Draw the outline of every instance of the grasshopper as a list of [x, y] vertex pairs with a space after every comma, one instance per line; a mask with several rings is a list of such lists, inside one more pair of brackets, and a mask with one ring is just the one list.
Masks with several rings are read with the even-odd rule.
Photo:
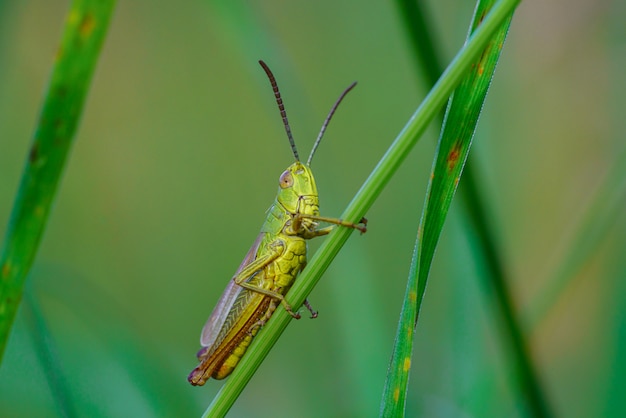
[[[331, 109], [323, 124], [306, 163], [301, 162], [294, 142], [282, 99], [275, 79], [271, 71], [263, 61], [259, 61], [270, 81], [295, 160], [280, 176], [278, 192], [258, 236], [222, 295], [202, 330], [200, 342], [203, 347], [197, 354], [200, 364], [189, 374], [188, 379], [192, 385], [203, 385], [209, 378], [222, 379], [228, 376], [237, 365], [260, 328], [268, 321], [279, 304], [294, 318], [299, 319], [301, 314], [294, 312], [284, 296], [306, 264], [307, 240], [328, 234], [334, 226], [318, 228], [320, 221], [356, 229], [365, 233], [367, 220], [363, 218], [358, 224], [320, 216], [317, 186], [310, 168], [311, 161], [329, 122], [342, 99], [357, 83], [351, 84], [340, 96]], [[305, 299], [305, 305], [314, 318], [317, 314]]]

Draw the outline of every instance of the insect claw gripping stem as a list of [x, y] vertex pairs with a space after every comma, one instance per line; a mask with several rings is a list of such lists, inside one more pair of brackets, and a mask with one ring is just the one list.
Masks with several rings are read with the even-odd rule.
[[304, 304], [304, 306], [308, 309], [311, 314], [311, 319], [314, 319], [318, 317], [318, 311], [315, 311], [310, 304], [311, 303], [307, 300], [309, 299], [305, 299]]
[[[364, 217], [362, 217], [360, 221], [357, 224], [356, 230], [357, 228], [363, 235], [366, 231], [367, 233], [367, 226], [368, 220]], [[360, 224], [362, 224], [361, 228], [357, 226]]]

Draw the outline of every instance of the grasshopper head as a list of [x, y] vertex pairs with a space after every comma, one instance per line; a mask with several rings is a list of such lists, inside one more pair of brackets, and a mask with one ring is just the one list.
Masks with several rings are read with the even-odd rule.
[[319, 215], [318, 193], [315, 181], [310, 168], [297, 160], [281, 174], [279, 181], [279, 188], [277, 200], [289, 213], [300, 213], [312, 215]]
[[[319, 204], [317, 188], [310, 167], [311, 161], [329, 123], [339, 104], [350, 90], [355, 86], [356, 82], [352, 83], [340, 96], [331, 109], [323, 123], [305, 166], [300, 160], [291, 131], [282, 99], [274, 76], [269, 68], [263, 61], [259, 61], [270, 81], [292, 151], [296, 162], [287, 168], [282, 174], [279, 181], [279, 188], [277, 200], [289, 213], [294, 214], [319, 215]], [[315, 223], [308, 217], [302, 222], [307, 226]]]

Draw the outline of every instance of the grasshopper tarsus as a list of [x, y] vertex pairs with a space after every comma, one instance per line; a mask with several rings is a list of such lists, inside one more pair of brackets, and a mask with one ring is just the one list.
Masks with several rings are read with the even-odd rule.
[[309, 311], [311, 315], [310, 319], [314, 319], [318, 317], [318, 311], [315, 311], [310, 304], [310, 303], [307, 298], [306, 300], [305, 298], [304, 305]]
[[364, 217], [362, 217], [360, 221], [356, 224], [355, 228], [360, 231], [361, 234], [363, 234], [367, 232], [367, 226], [368, 220]]
[[[301, 314], [300, 316], [299, 312], [294, 312], [291, 307], [286, 301], [283, 296], [281, 299], [281, 303], [285, 309], [292, 317], [293, 318], [297, 320], [301, 319]], [[268, 317], [272, 315], [270, 313], [270, 315]]]

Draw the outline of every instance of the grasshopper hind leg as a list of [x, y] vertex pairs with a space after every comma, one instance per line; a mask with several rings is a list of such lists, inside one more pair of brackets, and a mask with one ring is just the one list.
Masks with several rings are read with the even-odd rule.
[[309, 318], [313, 319], [318, 317], [318, 311], [314, 310], [311, 305], [307, 298], [306, 300], [305, 298], [304, 305], [310, 313], [311, 315], [311, 317]]
[[[273, 314], [278, 306], [274, 298], [270, 303], [266, 313], [251, 327], [249, 331], [249, 335], [255, 335], [260, 328], [264, 326]], [[305, 298], [304, 305], [311, 315], [310, 318], [314, 319], [318, 317], [318, 311], [314, 310], [311, 305], [307, 298], [306, 300]], [[300, 319], [301, 315], [290, 310], [286, 310], [296, 319]], [[198, 355], [203, 351], [201, 350]]]

